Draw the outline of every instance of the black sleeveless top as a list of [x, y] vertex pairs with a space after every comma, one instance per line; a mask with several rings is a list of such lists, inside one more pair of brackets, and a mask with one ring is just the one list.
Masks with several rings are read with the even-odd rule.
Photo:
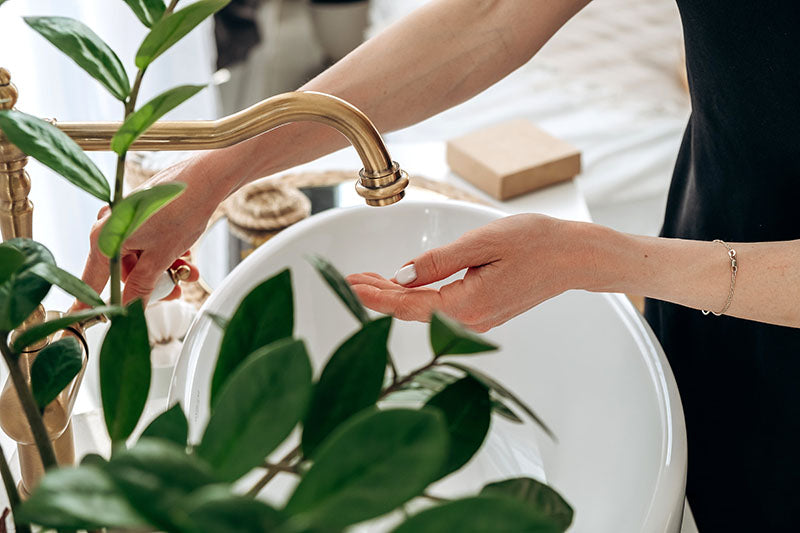
[[[800, 0], [678, 0], [683, 23], [692, 106], [692, 113], [678, 157], [670, 191], [662, 236], [691, 239], [748, 242], [800, 239]], [[800, 330], [726, 317], [703, 316], [699, 311], [657, 301], [647, 301], [646, 316], [661, 341], [677, 380], [686, 417], [689, 447], [687, 494], [701, 533], [800, 531], [800, 520], [794, 510], [800, 505]], [[741, 269], [747, 269], [747, 256], [739, 257]]]

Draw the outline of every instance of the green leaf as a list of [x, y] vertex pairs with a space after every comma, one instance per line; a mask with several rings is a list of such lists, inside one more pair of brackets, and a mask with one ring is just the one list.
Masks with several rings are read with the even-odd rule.
[[82, 367], [82, 349], [77, 339], [70, 336], [48, 345], [39, 352], [31, 367], [31, 388], [38, 407], [42, 410], [54, 400], [58, 395], [72, 380], [80, 371]]
[[39, 263], [32, 268], [31, 272], [54, 285], [59, 287], [85, 304], [92, 306], [104, 306], [105, 302], [102, 299], [91, 287], [75, 276], [53, 264], [45, 263]]
[[151, 374], [150, 349], [144, 311], [140, 300], [136, 300], [127, 306], [127, 313], [113, 318], [101, 348], [99, 364], [103, 410], [109, 435], [114, 442], [122, 441], [128, 437], [135, 427], [142, 413], [149, 392]]
[[292, 336], [294, 321], [293, 299], [291, 274], [288, 270], [284, 270], [256, 287], [242, 300], [225, 330], [211, 384], [210, 399], [213, 406], [226, 380], [251, 353], [278, 340]]
[[8, 281], [11, 277], [25, 262], [25, 257], [22, 253], [11, 246], [4, 243], [0, 245], [0, 285]]
[[256, 351], [233, 373], [219, 394], [201, 442], [196, 450], [197, 454], [211, 464], [223, 479], [233, 481], [257, 466], [287, 437], [304, 414], [310, 397], [312, 373], [310, 362], [304, 344], [299, 340], [285, 339]]
[[126, 197], [112, 208], [111, 214], [101, 230], [98, 239], [98, 246], [102, 253], [110, 258], [115, 256], [120, 250], [125, 240], [152, 215], [182, 193], [187, 186], [183, 183], [165, 183], [137, 191]]
[[132, 143], [162, 116], [202, 90], [206, 86], [200, 85], [184, 85], [169, 90], [155, 97], [129, 116], [115, 134], [111, 142], [111, 149], [119, 155], [126, 153]]
[[386, 411], [366, 410], [341, 425], [322, 445], [316, 453], [314, 464], [301, 481], [286, 506], [286, 512], [293, 515], [293, 524], [303, 527], [318, 525], [326, 528], [337, 529], [385, 514], [418, 495], [437, 477], [445, 460], [448, 444], [445, 423], [439, 411], [423, 410], [392, 409]]
[[230, 320], [218, 314], [207, 311], [203, 313], [210, 318], [216, 325], [219, 328], [223, 331], [225, 331], [229, 324]]
[[162, 413], [149, 424], [142, 434], [142, 438], [160, 438], [174, 443], [180, 446], [186, 446], [188, 435], [188, 422], [181, 408], [180, 404], [176, 404], [169, 409]]
[[49, 528], [82, 529], [99, 529], [103, 527], [142, 528], [148, 524], [129, 504], [106, 473], [95, 465], [83, 465], [76, 468], [62, 468], [50, 470], [39, 482], [30, 498], [21, 505], [16, 517], [21, 522], [30, 522]]
[[428, 509], [412, 517], [395, 529], [393, 533], [439, 533], [447, 531], [456, 531], [461, 533], [512, 532], [539, 533], [560, 533], [564, 531], [556, 523], [529, 506], [514, 500], [494, 497], [481, 496], [458, 500]]
[[447, 355], [471, 354], [497, 350], [497, 346], [481, 339], [479, 336], [468, 330], [456, 321], [438, 312], [433, 314], [430, 325], [430, 340], [433, 351], [436, 357]]
[[[427, 401], [435, 394], [439, 392], [448, 385], [457, 381], [460, 377], [433, 367], [414, 376], [412, 380], [395, 392], [386, 397], [383, 401], [390, 401], [398, 403], [417, 403], [421, 404]], [[524, 422], [502, 401], [494, 391], [490, 391], [491, 404], [493, 412], [507, 419], [512, 422], [520, 424]]]
[[508, 406], [504, 403], [502, 399], [498, 398], [495, 392], [491, 391], [490, 395], [492, 403], [493, 412], [516, 424], [521, 424], [525, 422]]
[[18, 336], [14, 339], [13, 346], [15, 352], [21, 352], [27, 347], [48, 336], [72, 325], [86, 320], [102, 314], [107, 316], [111, 316], [122, 313], [123, 309], [117, 306], [105, 306], [81, 311], [75, 312], [50, 321], [35, 325], [25, 330]]
[[443, 371], [438, 369], [433, 368], [424, 371], [414, 376], [407, 386], [410, 388], [422, 388], [437, 393], [458, 380], [458, 376]]
[[5, 242], [5, 246], [12, 247], [24, 256], [24, 262], [8, 280], [0, 285], [0, 331], [11, 331], [22, 323], [38, 306], [50, 290], [51, 284], [37, 276], [31, 271], [34, 266], [41, 263], [55, 264], [55, 262], [51, 253], [42, 245], [32, 240], [26, 239], [13, 239]]
[[487, 375], [473, 368], [457, 363], [446, 361], [439, 364], [462, 370], [484, 384], [501, 397], [514, 403], [530, 417], [532, 421], [541, 427], [544, 432], [554, 440], [557, 440], [553, 432], [535, 412], [515, 395], [495, 380]]
[[555, 522], [563, 530], [568, 529], [573, 519], [573, 510], [560, 494], [545, 484], [530, 478], [514, 478], [488, 484], [482, 490], [480, 495], [487, 496], [505, 497], [519, 501], [535, 509]]
[[366, 310], [345, 279], [328, 261], [319, 256], [312, 255], [307, 258], [314, 267], [322, 276], [326, 282], [355, 317], [358, 320], [363, 324], [369, 322], [369, 316]]
[[481, 446], [489, 429], [491, 414], [491, 405], [488, 388], [483, 384], [470, 376], [466, 376], [448, 386], [434, 396], [426, 403], [426, 407], [432, 407], [440, 409], [444, 415], [449, 435], [450, 448], [449, 453], [441, 472], [441, 478], [458, 470], [468, 462]]
[[165, 531], [176, 531], [183, 518], [181, 505], [188, 495], [202, 487], [219, 482], [207, 466], [196, 457], [185, 452], [185, 448], [164, 440], [143, 438], [132, 447], [113, 456], [107, 467], [108, 472], [119, 489], [126, 497], [134, 509], [156, 527]]
[[140, 69], [146, 68], [150, 63], [180, 40], [205, 19], [228, 4], [230, 0], [200, 0], [159, 20], [153, 27], [142, 43], [136, 55], [135, 64]]
[[36, 31], [79, 65], [82, 69], [108, 89], [111, 94], [121, 101], [125, 101], [130, 92], [130, 84], [125, 70], [120, 60], [111, 48], [97, 35], [89, 28], [79, 21], [66, 17], [49, 16], [47, 17], [24, 17], [25, 22]]
[[102, 468], [104, 468], [108, 461], [102, 456], [98, 454], [94, 453], [87, 453], [80, 461], [80, 465], [84, 466], [96, 466]]
[[286, 518], [278, 511], [260, 501], [247, 497], [232, 494], [227, 487], [215, 486], [209, 486], [198, 490], [187, 498], [187, 504], [186, 513], [191, 525], [188, 529], [193, 533], [219, 532], [232, 533], [261, 533], [278, 530], [279, 526], [285, 522]]
[[388, 358], [387, 343], [392, 321], [391, 317], [383, 317], [367, 324], [338, 348], [327, 363], [314, 390], [309, 411], [303, 424], [302, 447], [305, 457], [311, 457], [318, 446], [337, 426], [359, 411], [375, 404], [380, 396]]
[[15, 110], [1, 110], [0, 115], [0, 128], [8, 139], [22, 151], [56, 172], [70, 182], [106, 203], [110, 202], [110, 187], [103, 174], [75, 142], [58, 128], [45, 121]]
[[163, 0], [124, 0], [128, 5], [137, 17], [146, 27], [150, 28], [163, 17], [166, 7]]

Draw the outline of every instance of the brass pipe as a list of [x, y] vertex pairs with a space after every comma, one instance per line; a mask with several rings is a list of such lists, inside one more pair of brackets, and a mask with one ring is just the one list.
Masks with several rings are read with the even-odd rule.
[[[131, 150], [155, 151], [198, 150], [224, 148], [249, 139], [285, 124], [302, 121], [312, 121], [330, 126], [342, 133], [355, 148], [364, 165], [356, 188], [369, 205], [388, 205], [402, 199], [408, 178], [391, 159], [380, 134], [367, 116], [346, 101], [331, 95], [311, 91], [285, 93], [267, 99], [233, 115], [216, 120], [180, 121], [163, 121], [155, 124], [132, 144]], [[111, 140], [120, 126], [120, 122], [54, 122], [86, 151], [109, 151]]]

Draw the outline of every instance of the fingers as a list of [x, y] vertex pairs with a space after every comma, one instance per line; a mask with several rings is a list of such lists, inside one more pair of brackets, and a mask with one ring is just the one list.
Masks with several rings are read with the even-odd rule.
[[153, 290], [160, 274], [170, 265], [164, 265], [162, 260], [156, 256], [144, 251], [128, 275], [123, 293], [123, 302], [126, 306], [130, 301], [140, 298], [145, 306], [149, 296]]
[[121, 257], [121, 277], [122, 283], [126, 281], [130, 273], [135, 266], [139, 258], [140, 253], [134, 253], [126, 254]]
[[[103, 291], [108, 280], [109, 276], [109, 263], [108, 258], [101, 253], [97, 245], [97, 242], [104, 218], [100, 220], [104, 215], [104, 210], [101, 210], [98, 222], [95, 223], [90, 234], [90, 251], [82, 275], [82, 280], [99, 294]], [[72, 311], [83, 309], [89, 307], [80, 301], [76, 301], [71, 308]], [[109, 211], [104, 208], [106, 213]]]
[[178, 299], [181, 296], [182, 292], [181, 288], [179, 285], [175, 285], [175, 286], [171, 293], [167, 296], [161, 299], [165, 301]]
[[467, 291], [462, 279], [443, 287], [439, 290], [425, 287], [408, 288], [378, 276], [366, 274], [354, 274], [347, 277], [347, 281], [351, 284], [353, 290], [365, 306], [378, 312], [391, 315], [402, 320], [429, 321], [430, 317], [434, 311], [441, 311], [458, 319], [460, 314], [459, 310], [467, 307], [464, 302]]
[[443, 307], [439, 291], [432, 289], [422, 289], [410, 290], [399, 287], [395, 289], [382, 289], [372, 285], [364, 284], [352, 286], [355, 293], [367, 307], [384, 314], [390, 314], [401, 320], [414, 321], [429, 321], [432, 312]]
[[357, 274], [353, 274], [346, 277], [346, 281], [351, 285], [357, 285], [362, 284], [371, 285], [383, 289], [396, 289], [400, 288], [397, 284], [382, 277], [376, 274], [370, 273], [359, 273]]
[[459, 239], [447, 245], [427, 251], [404, 266], [396, 273], [395, 278], [399, 284], [409, 287], [416, 287], [432, 283], [446, 278], [465, 268], [481, 266], [492, 261], [489, 245], [481, 236], [479, 231], [466, 234]]

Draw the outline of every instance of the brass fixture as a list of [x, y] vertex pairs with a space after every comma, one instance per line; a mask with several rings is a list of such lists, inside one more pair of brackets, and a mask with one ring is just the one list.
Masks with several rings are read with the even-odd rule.
[[[4, 240], [16, 238], [32, 238], [32, 218], [33, 206], [28, 197], [31, 185], [29, 176], [25, 170], [27, 156], [10, 143], [0, 131], [0, 229]], [[59, 332], [29, 347], [20, 355], [18, 363], [26, 379], [30, 381], [30, 367], [40, 351], [52, 341], [68, 334], [77, 337], [82, 347], [83, 368], [68, 386], [44, 411], [43, 420], [59, 464], [74, 464], [75, 457], [71, 418], [72, 407], [82, 380], [88, 353], [86, 341], [80, 328]], [[21, 474], [19, 489], [22, 497], [26, 497], [43, 473], [43, 466], [30, 429], [10, 379], [9, 378], [0, 394], [0, 428], [17, 443]], [[0, 109], [12, 109], [18, 98], [17, 90], [10, 82], [10, 76], [7, 70], [0, 68]], [[40, 304], [28, 319], [20, 326], [19, 331], [43, 322], [46, 318], [53, 319], [57, 313], [47, 313]]]
[[[74, 464], [75, 456], [71, 415], [75, 400], [80, 387], [88, 358], [88, 347], [82, 328], [75, 326], [58, 332], [30, 347], [20, 354], [19, 363], [26, 380], [30, 381], [30, 368], [40, 351], [49, 344], [68, 336], [77, 338], [81, 347], [82, 355], [82, 369], [72, 381], [43, 411], [43, 421], [54, 450], [57, 462], [62, 465]], [[34, 486], [45, 472], [31, 431], [23, 412], [13, 385], [9, 378], [0, 394], [0, 427], [17, 445], [21, 474], [21, 479], [18, 486], [21, 497], [28, 498]], [[33, 324], [40, 323], [45, 320], [55, 320], [62, 316], [60, 312], [48, 311], [44, 317], [39, 315], [44, 310], [40, 307], [18, 330], [21, 331]]]
[[[370, 120], [358, 109], [340, 98], [326, 94], [311, 91], [285, 93], [267, 99], [233, 115], [214, 121], [165, 121], [156, 123], [132, 144], [131, 149], [147, 151], [203, 150], [227, 147], [291, 122], [310, 121], [325, 124], [334, 128], [344, 135], [357, 151], [364, 165], [356, 185], [357, 192], [372, 206], [390, 205], [402, 199], [409, 178], [390, 157], [381, 136]], [[86, 151], [109, 151], [112, 137], [120, 126], [120, 122], [53, 122]]]
[[[356, 185], [357, 192], [372, 206], [390, 205], [402, 199], [409, 181], [407, 176], [391, 158], [379, 133], [370, 120], [354, 106], [334, 96], [315, 92], [291, 92], [267, 99], [236, 114], [215, 121], [166, 121], [157, 123], [131, 145], [132, 150], [156, 151], [175, 150], [201, 150], [227, 147], [291, 122], [310, 121], [329, 125], [343, 134], [356, 149], [364, 165]], [[31, 184], [25, 168], [28, 158], [0, 133], [0, 228], [4, 240], [20, 237], [32, 239], [32, 218], [33, 206], [28, 197]], [[28, 494], [44, 472], [25, 417], [12, 386], [8, 382], [0, 396], [0, 427], [12, 438], [17, 441], [22, 475], [20, 489], [23, 496]], [[83, 376], [83, 369], [70, 385], [45, 411], [44, 418], [59, 464], [72, 464], [75, 458], [71, 419], [72, 405]], [[120, 126], [120, 122], [52, 122], [75, 140], [86, 151], [109, 151], [111, 139]], [[28, 379], [31, 364], [40, 350], [50, 342], [64, 335], [74, 335], [80, 340], [84, 351], [84, 370], [88, 352], [83, 330], [100, 319], [58, 333], [20, 355], [20, 363]], [[7, 70], [0, 68], [0, 109], [13, 109], [19, 96]], [[19, 330], [42, 322], [46, 314], [43, 307], [39, 307]], [[188, 267], [178, 267], [171, 275], [174, 282], [188, 277]]]

